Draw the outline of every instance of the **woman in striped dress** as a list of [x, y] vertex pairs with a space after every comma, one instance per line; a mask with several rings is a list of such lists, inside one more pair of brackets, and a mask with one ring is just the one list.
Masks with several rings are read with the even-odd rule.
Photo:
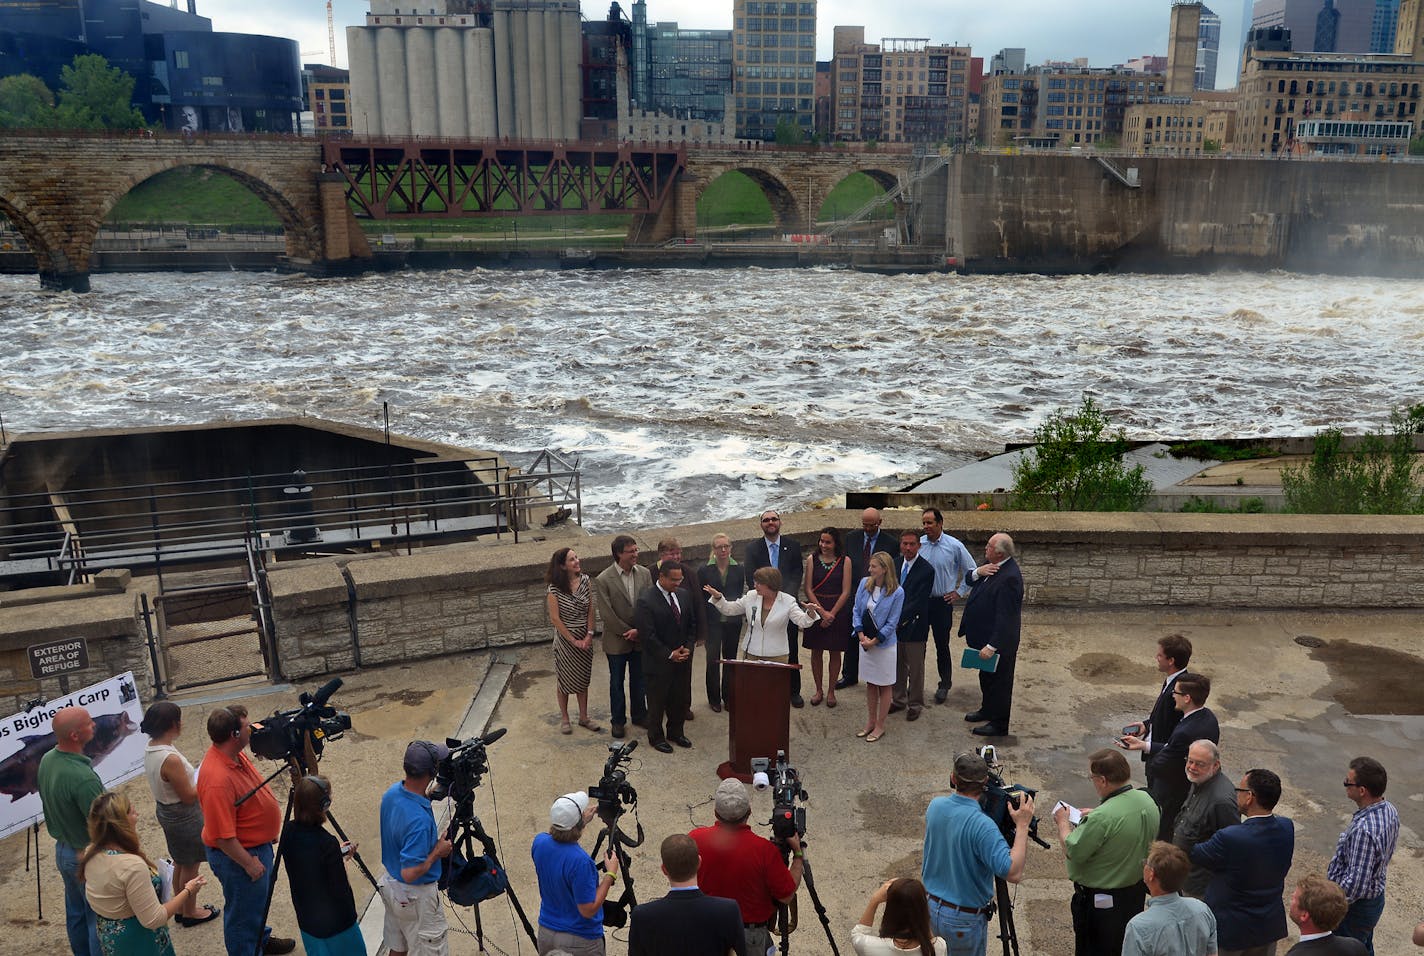
[[601, 727], [590, 719], [588, 713], [588, 690], [591, 679], [593, 652], [594, 624], [591, 588], [588, 576], [582, 573], [580, 560], [571, 548], [564, 547], [554, 551], [546, 574], [548, 615], [554, 626], [554, 656], [557, 679], [557, 700], [561, 717], [560, 729], [562, 734], [572, 734], [572, 729], [568, 709], [568, 699], [571, 694], [576, 696], [579, 710], [579, 726], [594, 732], [601, 732]]

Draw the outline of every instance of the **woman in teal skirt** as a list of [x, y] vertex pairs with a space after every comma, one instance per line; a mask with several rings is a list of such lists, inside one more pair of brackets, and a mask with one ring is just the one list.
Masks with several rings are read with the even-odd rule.
[[190, 880], [166, 903], [160, 903], [158, 892], [160, 883], [155, 865], [141, 849], [136, 831], [137, 815], [129, 800], [118, 792], [106, 791], [94, 799], [88, 818], [88, 830], [91, 842], [79, 860], [78, 878], [85, 883], [86, 898], [97, 915], [99, 940], [104, 956], [175, 956], [166, 923], [175, 915], [183, 911], [207, 882], [201, 875]]

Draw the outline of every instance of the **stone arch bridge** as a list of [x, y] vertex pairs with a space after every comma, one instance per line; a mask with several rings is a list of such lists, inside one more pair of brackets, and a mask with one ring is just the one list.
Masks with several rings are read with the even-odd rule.
[[32, 249], [44, 287], [86, 291], [95, 240], [107, 216], [124, 194], [152, 176], [181, 166], [221, 171], [249, 188], [271, 207], [285, 230], [287, 263], [293, 269], [317, 272], [359, 271], [371, 252], [355, 213], [377, 218], [450, 218], [596, 212], [631, 212], [629, 243], [647, 245], [696, 237], [696, 202], [713, 179], [736, 169], [751, 178], [766, 193], [780, 232], [805, 233], [833, 187], [855, 172], [865, 172], [887, 190], [908, 179], [914, 158], [907, 152], [796, 148], [733, 149], [584, 144], [383, 142], [323, 141], [243, 135], [164, 136], [7, 133], [0, 137], [0, 210]]

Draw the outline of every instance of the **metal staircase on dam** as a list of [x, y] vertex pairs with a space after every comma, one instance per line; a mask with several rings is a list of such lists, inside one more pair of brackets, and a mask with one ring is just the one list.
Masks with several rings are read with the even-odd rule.
[[1131, 167], [1125, 172], [1121, 170], [1108, 158], [1101, 156], [1094, 156], [1093, 159], [1124, 186], [1134, 189], [1141, 188], [1141, 183], [1137, 174], [1137, 168]]
[[826, 231], [826, 235], [834, 236], [846, 228], [865, 219], [876, 209], [888, 202], [893, 202], [902, 198], [907, 202], [911, 201], [908, 191], [914, 186], [945, 167], [949, 162], [951, 157], [947, 154], [936, 157], [934, 161], [908, 178], [904, 178], [892, 189], [870, 200], [846, 218], [838, 222]]

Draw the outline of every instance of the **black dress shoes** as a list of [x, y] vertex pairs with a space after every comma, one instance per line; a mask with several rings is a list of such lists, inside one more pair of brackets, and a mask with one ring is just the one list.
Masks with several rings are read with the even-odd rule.
[[654, 749], [662, 753], [673, 753], [673, 746], [667, 740], [662, 740], [652, 743], [651, 745]]
[[713, 713], [719, 713], [719, 714], [723, 712], [723, 707], [721, 703], [713, 702], [709, 706]]
[[944, 704], [947, 698], [948, 688], [941, 687], [936, 690], [934, 697], [935, 704]]
[[693, 745], [689, 738], [685, 736], [680, 736], [676, 737], [670, 738], [671, 742], [682, 748], [691, 748]]
[[791, 706], [795, 708], [802, 708], [805, 706], [805, 702], [803, 698], [800, 694], [794, 694], [791, 699]]
[[835, 687], [838, 691], [858, 684], [858, 680], [848, 680], [843, 677], [836, 680]]
[[976, 711], [965, 714], [964, 719], [969, 722], [974, 722], [981, 721], [986, 719], [986, 715], [981, 711], [976, 710]]
[[894, 714], [905, 710], [906, 706], [902, 704], [898, 704], [892, 703], [887, 712], [889, 714]]
[[1008, 735], [1008, 728], [1002, 725], [991, 723], [986, 724], [973, 728], [972, 733], [980, 736], [999, 737]]
[[621, 724], [615, 723], [611, 725], [611, 736], [615, 739], [623, 739], [625, 736], [625, 725]]
[[907, 721], [914, 721], [918, 720], [921, 714], [921, 709], [918, 707], [910, 707], [906, 717]]

